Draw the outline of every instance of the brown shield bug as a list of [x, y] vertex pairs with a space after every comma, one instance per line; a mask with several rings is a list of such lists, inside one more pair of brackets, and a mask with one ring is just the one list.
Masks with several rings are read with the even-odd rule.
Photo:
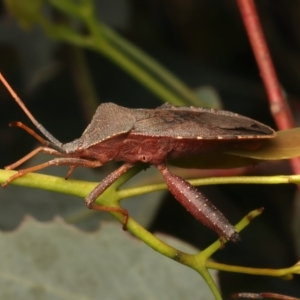
[[194, 187], [182, 178], [171, 173], [167, 166], [168, 159], [174, 159], [216, 151], [226, 151], [234, 149], [240, 149], [255, 150], [267, 139], [275, 137], [275, 133], [270, 127], [249, 118], [227, 111], [200, 108], [196, 107], [176, 107], [169, 104], [165, 104], [155, 109], [130, 109], [111, 103], [104, 103], [98, 107], [92, 120], [80, 138], [68, 143], [61, 143], [55, 138], [36, 120], [0, 73], [0, 78], [15, 100], [36, 127], [46, 137], [46, 141], [26, 126], [19, 122], [11, 124], [24, 129], [40, 141], [44, 145], [34, 150], [15, 163], [5, 168], [10, 170], [14, 169], [32, 157], [40, 152], [60, 156], [42, 164], [18, 171], [15, 175], [11, 176], [2, 186], [4, 187], [10, 182], [28, 173], [53, 165], [66, 165], [70, 166], [67, 179], [76, 167], [99, 167], [110, 161], [124, 161], [123, 165], [109, 175], [97, 185], [85, 199], [86, 206], [91, 209], [121, 213], [123, 217], [123, 228], [126, 228], [128, 213], [126, 209], [100, 206], [94, 203], [98, 196], [123, 174], [137, 163], [142, 162], [156, 166], [163, 176], [170, 191], [175, 197], [195, 218], [214, 231], [222, 238], [233, 241], [239, 240], [239, 234], [220, 211]]

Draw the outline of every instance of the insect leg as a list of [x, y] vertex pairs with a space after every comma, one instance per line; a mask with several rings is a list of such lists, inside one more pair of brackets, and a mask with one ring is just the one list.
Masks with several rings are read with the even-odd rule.
[[170, 191], [174, 196], [197, 220], [201, 222], [209, 228], [213, 230], [222, 238], [236, 242], [240, 239], [239, 235], [234, 226], [230, 224], [223, 214], [201, 193], [192, 185], [182, 178], [170, 172], [166, 165], [162, 164], [157, 166], [163, 176]]
[[86, 197], [85, 201], [86, 205], [88, 208], [97, 210], [104, 211], [116, 212], [121, 214], [124, 216], [123, 221], [123, 230], [126, 230], [126, 227], [128, 219], [128, 211], [124, 209], [120, 208], [106, 207], [95, 204], [94, 203], [97, 198], [113, 183], [123, 174], [135, 165], [127, 163], [126, 163], [120, 167], [116, 170], [110, 174], [98, 184], [90, 194]]
[[31, 135], [35, 138], [45, 146], [46, 146], [50, 143], [49, 142], [36, 133], [36, 132], [21, 122], [17, 121], [18, 122], [12, 122], [8, 125], [11, 127], [17, 127], [21, 128]]
[[300, 298], [295, 298], [287, 295], [274, 293], [267, 292], [263, 292], [261, 293], [236, 293], [231, 296], [231, 298], [246, 299], [273, 299], [290, 300], [297, 300]]
[[53, 155], [61, 156], [63, 155], [59, 152], [51, 148], [45, 147], [39, 147], [29, 153], [27, 155], [20, 159], [16, 162], [10, 165], [5, 167], [6, 170], [12, 170], [19, 166], [31, 158], [36, 155], [40, 152]]
[[[77, 166], [88, 167], [93, 168], [101, 166], [101, 163], [98, 161], [92, 161], [84, 159], [76, 158], [56, 158], [47, 162], [31, 167], [21, 170], [20, 170], [15, 174], [8, 178], [5, 183], [2, 184], [2, 187], [6, 187], [10, 182], [18, 178], [23, 176], [28, 173], [32, 172], [45, 168], [49, 166], [59, 166], [64, 165]], [[49, 148], [43, 148], [45, 149], [40, 149], [40, 151], [47, 152]], [[28, 154], [30, 155], [32, 152]], [[35, 149], [38, 150], [39, 148]], [[39, 147], [42, 148], [44, 147]]]

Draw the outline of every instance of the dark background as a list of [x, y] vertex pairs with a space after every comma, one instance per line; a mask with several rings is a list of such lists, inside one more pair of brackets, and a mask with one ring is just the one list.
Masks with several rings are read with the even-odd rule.
[[[204, 0], [198, 1], [151, 0], [111, 1], [97, 1], [99, 18], [156, 59], [193, 89], [209, 85], [219, 94], [224, 109], [240, 113], [275, 127], [269, 112], [268, 102], [235, 1]], [[30, 32], [22, 31], [1, 6], [0, 33], [0, 69], [36, 117], [55, 137], [64, 142], [79, 137], [91, 118], [82, 113], [83, 100], [78, 95], [78, 90], [74, 81], [70, 46], [49, 40], [39, 28], [33, 28]], [[242, 233], [242, 241], [237, 245], [228, 242], [225, 249], [216, 253], [215, 259], [224, 263], [265, 268], [284, 268], [295, 264], [299, 259], [299, 208], [299, 200], [296, 196], [296, 187], [291, 185], [270, 186], [230, 185], [201, 187], [207, 197], [219, 207], [233, 224], [254, 208], [265, 207], [265, 212]], [[299, 119], [300, 71], [300, 4], [294, 0], [257, 1], [259, 15], [280, 81], [289, 101], [295, 118]], [[100, 102], [110, 101], [129, 107], [155, 107], [161, 104], [160, 100], [112, 63], [96, 53], [85, 51], [86, 58]], [[164, 200], [149, 226], [150, 231], [162, 231], [181, 238], [200, 248], [207, 246], [216, 238], [215, 234], [196, 222], [170, 195]], [[36, 146], [35, 140], [20, 130], [8, 128], [9, 121], [20, 120], [29, 123], [23, 113], [2, 87], [0, 93], [0, 143], [1, 147], [0, 168], [17, 160]], [[225, 298], [232, 293], [240, 291], [281, 293], [300, 297], [300, 278], [296, 276], [294, 280], [286, 281], [277, 278], [241, 275], [233, 273], [220, 273], [220, 283]], [[42, 211], [24, 204], [17, 208], [15, 202], [7, 201], [0, 195], [0, 208], [11, 217], [0, 220], [0, 229], [13, 230], [27, 212], [42, 220], [46, 220], [69, 210], [66, 202], [46, 205]], [[251, 168], [248, 175], [291, 174], [288, 162], [274, 162]], [[98, 222], [97, 217], [88, 225], [80, 225], [87, 230], [93, 230]], [[84, 204], [78, 199], [77, 208]]]

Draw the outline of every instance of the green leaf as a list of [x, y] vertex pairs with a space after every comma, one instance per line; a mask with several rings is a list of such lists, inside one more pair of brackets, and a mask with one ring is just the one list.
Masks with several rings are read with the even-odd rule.
[[276, 160], [289, 159], [294, 158], [300, 156], [300, 128], [296, 128], [287, 130], [278, 131], [276, 137], [265, 142], [262, 147], [255, 151], [241, 151], [237, 150], [228, 152], [228, 153], [242, 157], [249, 158], [256, 160]]
[[[119, 224], [106, 224], [93, 233], [86, 233], [66, 224], [60, 218], [48, 223], [40, 223], [31, 218], [27, 218], [15, 232], [0, 232], [0, 246], [1, 250], [0, 259], [0, 299], [32, 299], [68, 299], [72, 300], [109, 299], [211, 299], [212, 295], [206, 283], [196, 272], [161, 255], [154, 251], [142, 242], [135, 240], [127, 233], [121, 230]], [[175, 239], [163, 237], [184, 251], [195, 253], [197, 250]]]

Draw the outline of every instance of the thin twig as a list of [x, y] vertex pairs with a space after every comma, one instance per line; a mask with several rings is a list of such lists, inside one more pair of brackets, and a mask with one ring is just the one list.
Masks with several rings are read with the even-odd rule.
[[[260, 72], [268, 97], [270, 104], [270, 110], [279, 129], [282, 130], [295, 127], [295, 123], [290, 109], [283, 95], [282, 89], [277, 77], [270, 53], [267, 45], [265, 39], [258, 16], [254, 1], [255, 0], [237, 0], [237, 3], [253, 50]], [[291, 160], [291, 164], [295, 174], [300, 174], [300, 160], [296, 158]]]

